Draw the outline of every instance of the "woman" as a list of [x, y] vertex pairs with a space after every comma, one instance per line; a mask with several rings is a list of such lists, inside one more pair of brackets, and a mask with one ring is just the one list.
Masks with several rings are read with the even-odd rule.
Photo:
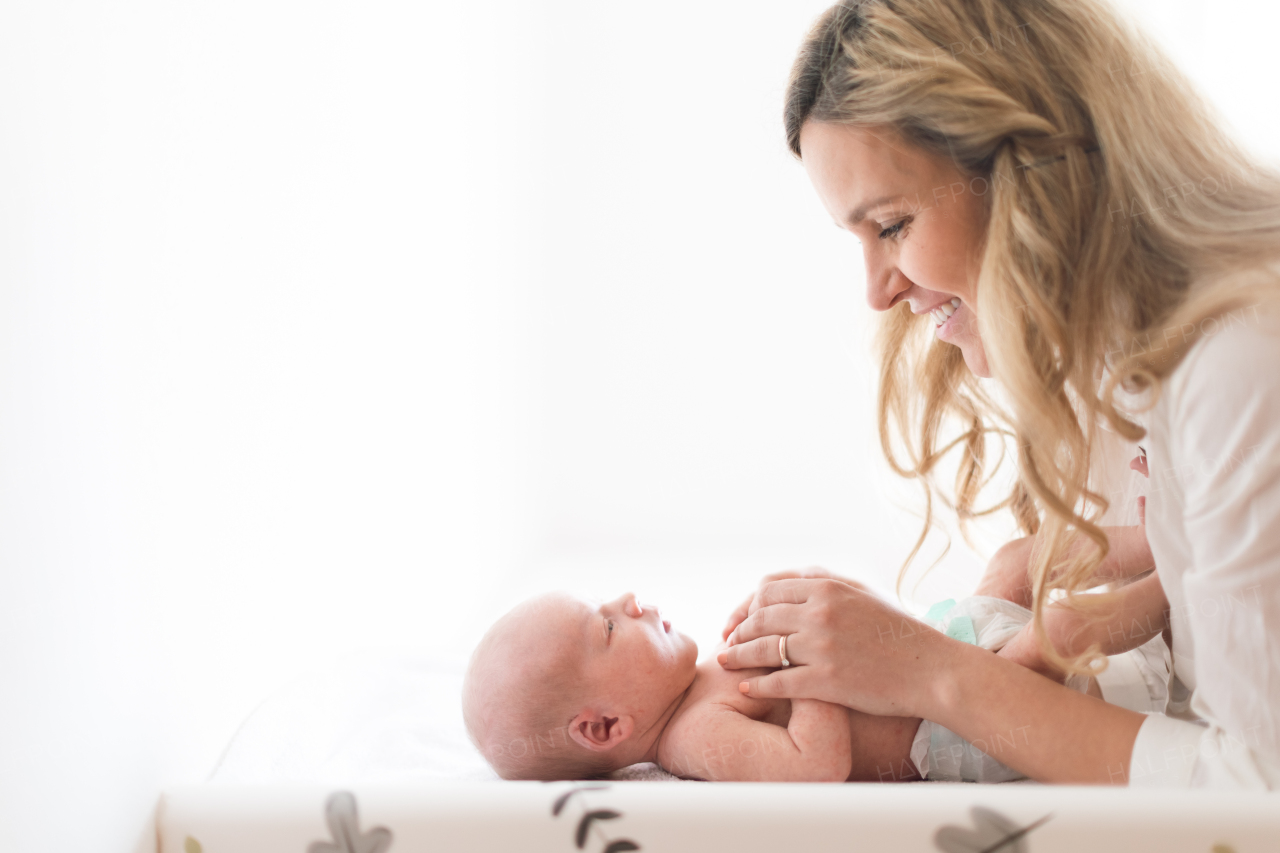
[[[935, 467], [950, 449], [960, 455], [953, 503], [962, 521], [975, 515], [988, 437], [1009, 430], [1018, 442], [1019, 483], [1005, 503], [1031, 538], [1004, 549], [1029, 576], [1035, 631], [1010, 656], [995, 655], [929, 630], [859, 588], [832, 579], [797, 577], [764, 583], [721, 660], [727, 668], [780, 663], [779, 638], [785, 635], [791, 667], [742, 683], [751, 696], [819, 698], [876, 714], [926, 717], [971, 740], [993, 744], [995, 759], [1045, 782], [1280, 787], [1280, 333], [1269, 306], [1280, 289], [1280, 174], [1258, 167], [1218, 130], [1180, 73], [1104, 6], [1079, 0], [866, 0], [832, 8], [816, 24], [795, 63], [786, 105], [787, 138], [831, 216], [863, 243], [869, 303], [885, 315], [880, 340], [882, 445], [898, 473], [921, 480], [933, 505]], [[1157, 572], [1117, 592], [1110, 614], [1046, 604], [1052, 587], [1074, 593], [1143, 569], [1142, 543], [1111, 541], [1098, 523], [1109, 502], [1090, 476], [1106, 431], [1143, 442], [1151, 471], [1145, 528]], [[1062, 640], [1081, 629], [1105, 652], [1136, 645], [1167, 627], [1174, 667], [1167, 715], [1141, 715], [1072, 691], [1008, 658], [1057, 674], [1086, 669], [1081, 647]], [[992, 377], [1009, 404], [1003, 413], [982, 377]], [[996, 735], [1025, 726], [1030, 735], [1013, 745]], [[1115, 634], [1116, 609], [1140, 628]]]

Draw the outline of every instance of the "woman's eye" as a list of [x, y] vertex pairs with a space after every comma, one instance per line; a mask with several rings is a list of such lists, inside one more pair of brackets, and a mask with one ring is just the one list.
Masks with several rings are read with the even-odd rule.
[[886, 228], [879, 233], [879, 239], [885, 239], [899, 234], [909, 222], [910, 216], [891, 226]]

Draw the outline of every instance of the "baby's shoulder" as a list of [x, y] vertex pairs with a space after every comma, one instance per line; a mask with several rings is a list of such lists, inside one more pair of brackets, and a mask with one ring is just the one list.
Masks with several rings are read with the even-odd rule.
[[659, 745], [658, 763], [673, 774], [690, 779], [713, 779], [708, 762], [713, 762], [716, 745], [725, 740], [726, 736], [748, 719], [732, 702], [721, 701], [722, 697], [714, 684], [709, 684], [700, 676], [695, 682], [690, 694], [677, 713], [668, 724]]
[[762, 735], [780, 743], [785, 741], [791, 706], [789, 699], [769, 700], [753, 699], [740, 693], [738, 686], [743, 679], [766, 673], [767, 669], [726, 671], [714, 659], [699, 666], [694, 685], [680, 712], [669, 723], [659, 749], [659, 763], [669, 771], [685, 778], [700, 779], [723, 778], [725, 756], [732, 754], [745, 737], [754, 743], [764, 731], [777, 731], [776, 737]]
[[[737, 687], [743, 679], [767, 673], [767, 669], [726, 671], [713, 659], [699, 664], [693, 685], [681, 709], [669, 724], [667, 737], [679, 740], [692, 737], [700, 741], [708, 734], [741, 718], [758, 721], [779, 722], [780, 710], [783, 716], [789, 716], [790, 700], [769, 700], [752, 698], [742, 694]], [[785, 725], [787, 720], [781, 719], [780, 724]]]

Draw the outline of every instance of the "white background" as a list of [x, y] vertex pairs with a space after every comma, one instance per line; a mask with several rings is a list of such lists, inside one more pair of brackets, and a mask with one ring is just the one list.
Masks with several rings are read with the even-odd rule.
[[[240, 720], [282, 679], [346, 650], [413, 649], [460, 661], [492, 618], [526, 594], [560, 586], [608, 596], [633, 588], [707, 648], [727, 612], [764, 571], [819, 563], [889, 586], [916, 530], [914, 492], [886, 476], [875, 439], [866, 310], [857, 242], [831, 226], [781, 139], [781, 96], [795, 47], [824, 2], [614, 3], [46, 2], [0, 4], [0, 850], [130, 850], [163, 786], [204, 779]], [[1255, 152], [1273, 161], [1280, 147], [1272, 56], [1277, 14], [1268, 3], [1232, 4], [1207, 15], [1199, 2], [1128, 2]], [[907, 602], [916, 606], [970, 589], [983, 558], [957, 547]]]

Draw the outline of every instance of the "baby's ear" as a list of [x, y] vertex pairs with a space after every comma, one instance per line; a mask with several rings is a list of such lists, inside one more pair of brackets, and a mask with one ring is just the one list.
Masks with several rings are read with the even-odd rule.
[[607, 752], [629, 739], [634, 729], [632, 717], [624, 715], [609, 716], [596, 711], [586, 710], [577, 715], [570, 724], [569, 731], [570, 737], [581, 746], [596, 752]]

